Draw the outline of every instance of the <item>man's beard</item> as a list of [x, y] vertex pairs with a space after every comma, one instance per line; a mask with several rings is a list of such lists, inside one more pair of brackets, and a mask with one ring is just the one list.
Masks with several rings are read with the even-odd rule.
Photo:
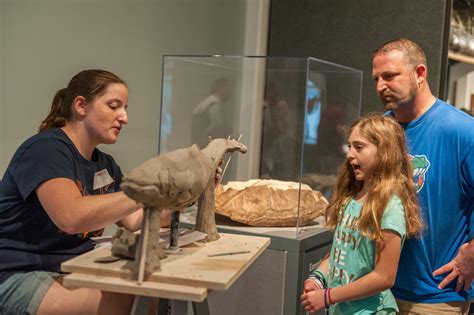
[[[380, 97], [383, 103], [386, 110], [394, 111], [395, 110], [405, 107], [410, 104], [413, 104], [415, 98], [418, 91], [417, 89], [418, 89], [416, 85], [412, 85], [410, 90], [408, 96], [402, 99], [400, 99], [389, 91], [389, 92], [382, 95]], [[384, 97], [388, 97], [387, 96], [391, 98], [388, 100], [384, 99]]]

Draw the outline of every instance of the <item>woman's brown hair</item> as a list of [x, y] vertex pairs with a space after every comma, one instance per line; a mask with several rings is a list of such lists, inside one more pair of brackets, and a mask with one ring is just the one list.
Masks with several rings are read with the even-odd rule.
[[109, 84], [114, 83], [120, 83], [126, 86], [126, 83], [118, 76], [106, 70], [91, 69], [82, 71], [75, 75], [70, 81], [67, 87], [57, 91], [53, 99], [50, 112], [46, 118], [42, 122], [39, 128], [39, 132], [41, 132], [53, 128], [59, 128], [65, 126], [67, 122], [73, 118], [72, 103], [77, 96], [83, 96], [87, 102], [91, 102], [96, 97], [105, 92]]

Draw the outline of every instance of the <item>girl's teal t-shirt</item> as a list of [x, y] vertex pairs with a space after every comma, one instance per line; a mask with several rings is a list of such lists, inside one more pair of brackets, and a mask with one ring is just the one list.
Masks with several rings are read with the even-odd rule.
[[[336, 227], [330, 254], [328, 277], [329, 288], [333, 288], [353, 282], [374, 270], [375, 264], [375, 241], [367, 238], [361, 234], [357, 228], [357, 224], [363, 204], [352, 199], [343, 212], [343, 216], [339, 221]], [[354, 301], [338, 303], [330, 307], [330, 314], [372, 314], [376, 313], [380, 314], [391, 313], [398, 311], [397, 305], [395, 299], [390, 290], [386, 290], [364, 299]], [[388, 229], [397, 232], [401, 237], [403, 246], [406, 234], [406, 220], [403, 206], [400, 200], [397, 196], [392, 196], [384, 212], [381, 222], [381, 229]]]

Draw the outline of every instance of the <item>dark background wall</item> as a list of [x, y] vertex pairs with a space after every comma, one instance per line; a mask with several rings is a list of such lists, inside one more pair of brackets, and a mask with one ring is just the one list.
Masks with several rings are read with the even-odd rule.
[[375, 92], [374, 84], [371, 78], [371, 52], [381, 44], [399, 37], [405, 37], [415, 41], [424, 49], [427, 55], [429, 71], [429, 80], [433, 93], [443, 99], [446, 80], [448, 27], [452, 4], [452, 0], [400, 0], [396, 1], [364, 0], [273, 0], [271, 4], [268, 55], [283, 57], [313, 57], [355, 68], [363, 71], [362, 113], [381, 110], [381, 104]]

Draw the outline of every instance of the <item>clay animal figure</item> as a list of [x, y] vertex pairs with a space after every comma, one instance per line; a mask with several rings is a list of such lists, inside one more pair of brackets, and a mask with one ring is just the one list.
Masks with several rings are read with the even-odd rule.
[[138, 278], [138, 283], [149, 276], [152, 272], [160, 267], [160, 259], [166, 257], [166, 253], [158, 244], [159, 235], [160, 223], [160, 212], [166, 208], [175, 210], [184, 208], [198, 200], [198, 211], [195, 229], [207, 234], [207, 241], [213, 241], [219, 238], [215, 222], [215, 207], [214, 202], [215, 174], [226, 153], [236, 151], [246, 153], [247, 147], [238, 141], [230, 139], [213, 139], [202, 151], [196, 145], [157, 156], [144, 162], [122, 178], [121, 188], [129, 197], [143, 204], [145, 213], [138, 248], [135, 254], [135, 262], [134, 273]]

